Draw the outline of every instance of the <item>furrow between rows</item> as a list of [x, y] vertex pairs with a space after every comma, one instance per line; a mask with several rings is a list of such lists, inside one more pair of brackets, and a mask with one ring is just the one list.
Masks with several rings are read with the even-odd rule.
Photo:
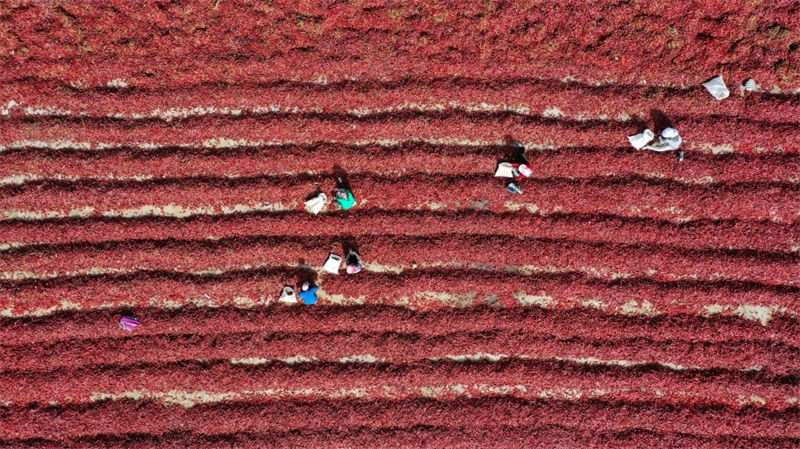
[[[233, 147], [286, 143], [309, 144], [321, 142], [356, 143], [389, 143], [416, 141], [456, 144], [469, 143], [484, 145], [501, 144], [504, 136], [511, 136], [531, 147], [545, 148], [598, 146], [615, 148], [630, 145], [626, 136], [641, 131], [642, 126], [630, 122], [586, 121], [569, 121], [559, 118], [518, 116], [511, 114], [427, 114], [399, 114], [387, 117], [367, 118], [327, 116], [323, 114], [309, 117], [245, 117], [235, 118], [204, 117], [168, 124], [130, 121], [120, 125], [115, 122], [86, 120], [68, 121], [48, 119], [8, 126], [0, 131], [0, 151], [25, 148], [102, 149], [129, 146], [152, 148], [178, 146], [196, 146], [223, 150]], [[684, 139], [683, 147], [688, 151], [704, 154], [737, 153], [800, 153], [800, 128], [795, 125], [761, 124], [734, 119], [706, 118], [685, 118], [675, 123]]]
[[521, 238], [564, 239], [599, 243], [610, 242], [623, 244], [664, 245], [702, 250], [729, 249], [758, 251], [774, 253], [797, 253], [800, 249], [800, 225], [766, 221], [698, 220], [684, 223], [598, 214], [540, 214], [536, 206], [510, 202], [510, 207], [519, 211], [495, 213], [478, 210], [487, 203], [474, 203], [471, 210], [454, 211], [372, 210], [355, 209], [352, 213], [329, 213], [313, 216], [305, 212], [258, 212], [256, 207], [244, 207], [241, 214], [194, 214], [181, 219], [166, 216], [167, 210], [151, 210], [148, 216], [125, 218], [92, 217], [33, 221], [0, 221], [0, 241], [5, 251], [13, 249], [38, 251], [37, 247], [65, 250], [70, 245], [97, 244], [105, 242], [147, 241], [166, 243], [170, 240], [187, 240], [306, 236], [310, 234], [351, 236], [355, 239], [378, 234], [424, 236], [453, 232], [477, 235], [512, 235]]
[[[506, 307], [541, 307], [559, 310], [588, 307], [625, 315], [657, 316], [662, 314], [733, 315], [758, 321], [765, 325], [776, 315], [795, 317], [798, 311], [798, 287], [781, 287], [729, 281], [706, 282], [690, 280], [659, 282], [644, 278], [603, 280], [577, 272], [491, 270], [482, 268], [428, 267], [399, 273], [383, 272], [373, 269], [354, 277], [327, 275], [321, 281], [321, 305], [344, 304], [378, 304], [397, 305], [413, 308], [456, 308], [488, 303]], [[0, 309], [6, 317], [43, 316], [67, 310], [87, 310], [133, 306], [137, 307], [150, 306], [178, 308], [192, 305], [219, 306], [228, 304], [249, 307], [268, 304], [275, 300], [283, 285], [314, 277], [314, 272], [307, 266], [249, 266], [221, 273], [209, 272], [140, 271], [128, 274], [103, 273], [82, 275], [70, 278], [43, 280], [3, 281]]]
[[365, 449], [390, 447], [400, 449], [420, 447], [462, 449], [495, 447], [499, 449], [525, 447], [579, 447], [589, 449], [606, 449], [610, 447], [625, 449], [650, 449], [659, 447], [695, 449], [699, 447], [710, 449], [738, 447], [746, 448], [795, 449], [800, 442], [799, 438], [764, 438], [734, 435], [698, 436], [685, 431], [673, 432], [656, 432], [644, 427], [621, 431], [589, 430], [560, 424], [522, 426], [516, 425], [488, 424], [481, 426], [432, 426], [420, 425], [408, 427], [391, 426], [377, 428], [362, 424], [353, 427], [343, 426], [312, 430], [299, 429], [264, 431], [218, 432], [208, 429], [196, 432], [180, 431], [161, 433], [97, 433], [93, 435], [66, 439], [57, 439], [49, 436], [26, 439], [8, 439], [4, 442], [11, 448], [61, 449], [70, 448], [90, 449], [125, 446], [130, 449], [147, 449], [185, 447], [216, 449], [229, 445], [243, 449], [261, 448], [266, 440], [272, 448], [311, 449], [328, 446], [343, 447], [356, 447]]
[[657, 281], [695, 280], [700, 281], [738, 281], [769, 285], [794, 285], [800, 282], [800, 255], [740, 253], [725, 250], [703, 251], [660, 245], [629, 245], [592, 243], [576, 241], [446, 233], [419, 237], [390, 234], [362, 236], [341, 235], [308, 237], [271, 237], [153, 242], [125, 242], [113, 244], [64, 247], [51, 250], [10, 250], [0, 264], [0, 280], [42, 280], [105, 273], [134, 274], [138, 271], [161, 271], [222, 273], [245, 266], [277, 266], [291, 264], [302, 259], [320, 267], [330, 252], [343, 254], [350, 246], [357, 247], [369, 271], [409, 272], [414, 264], [420, 267], [477, 267], [534, 272], [581, 272], [604, 279], [651, 278]]
[[[321, 362], [290, 364], [281, 362], [258, 365], [232, 364], [227, 360], [180, 361], [175, 363], [163, 362], [125, 366], [92, 367], [83, 369], [64, 369], [43, 373], [0, 373], [0, 385], [3, 389], [3, 401], [13, 404], [86, 402], [92, 398], [113, 397], [131, 390], [158, 392], [179, 391], [202, 391], [212, 395], [232, 391], [264, 391], [278, 389], [297, 389], [309, 391], [320, 389], [347, 390], [378, 389], [382, 386], [410, 388], [420, 388], [433, 385], [523, 385], [539, 391], [566, 390], [588, 391], [599, 387], [614, 391], [647, 392], [661, 391], [679, 403], [715, 403], [740, 408], [756, 404], [775, 410], [797, 407], [798, 390], [791, 377], [784, 380], [764, 378], [757, 373], [747, 373], [719, 371], [699, 372], [679, 372], [660, 366], [636, 366], [592, 365], [567, 361], [507, 359], [495, 362], [467, 363], [452, 361], [417, 361], [407, 364]], [[645, 399], [654, 394], [646, 393], [640, 396]]]
[[[475, 175], [492, 174], [499, 160], [516, 160], [511, 148], [498, 146], [480, 147], [439, 146], [420, 144], [409, 144], [396, 147], [321, 144], [312, 146], [287, 145], [210, 153], [204, 149], [168, 148], [159, 150], [123, 149], [117, 151], [17, 150], [0, 153], [0, 186], [42, 181], [142, 181], [174, 179], [178, 177], [190, 178], [278, 176], [286, 174], [316, 174], [330, 172], [334, 166], [350, 175], [363, 176], [373, 173], [389, 177], [426, 172], [433, 176]], [[567, 177], [581, 179], [604, 177], [638, 177], [646, 179], [668, 179], [692, 185], [735, 183], [774, 183], [795, 184], [800, 182], [800, 158], [793, 155], [718, 155], [690, 154], [684, 164], [677, 163], [673, 157], [647, 152], [637, 152], [631, 148], [593, 148], [567, 148], [556, 151], [528, 151], [527, 156], [534, 168], [533, 179]]]
[[674, 120], [689, 117], [714, 116], [785, 124], [800, 114], [800, 102], [791, 96], [756, 93], [745, 96], [734, 95], [722, 102], [713, 101], [702, 87], [679, 89], [646, 85], [624, 86], [615, 85], [593, 86], [559, 81], [529, 80], [525, 82], [505, 84], [484, 80], [470, 84], [455, 80], [445, 81], [422, 79], [393, 84], [356, 81], [335, 86], [301, 85], [222, 86], [210, 84], [187, 89], [152, 91], [134, 88], [122, 91], [104, 90], [78, 90], [60, 87], [57, 83], [32, 82], [10, 83], [0, 87], [0, 98], [13, 99], [15, 106], [8, 108], [8, 116], [38, 119], [51, 117], [100, 118], [171, 121], [206, 116], [236, 117], [249, 115], [325, 113], [366, 117], [401, 112], [432, 112], [459, 111], [470, 113], [508, 113], [526, 116], [562, 117], [573, 120], [627, 120], [648, 122], [660, 113]]
[[309, 329], [326, 334], [349, 332], [386, 335], [398, 332], [419, 334], [423, 338], [438, 338], [451, 333], [478, 333], [493, 332], [513, 334], [529, 334], [534, 337], [553, 338], [563, 341], [643, 340], [666, 345], [671, 341], [696, 341], [705, 344], [723, 344], [729, 342], [746, 342], [750, 344], [767, 344], [773, 342], [779, 347], [800, 348], [799, 322], [776, 315], [766, 327], [757, 322], [721, 316], [676, 315], [672, 316], [614, 315], [596, 309], [580, 308], [563, 311], [541, 308], [498, 308], [486, 305], [470, 307], [421, 311], [396, 306], [371, 305], [300, 308], [278, 306], [242, 308], [227, 306], [186, 307], [179, 309], [167, 309], [152, 307], [60, 312], [40, 317], [14, 318], [0, 318], [0, 338], [4, 347], [29, 344], [47, 346], [63, 344], [75, 339], [84, 340], [97, 338], [115, 340], [130, 336], [116, 325], [120, 315], [134, 313], [145, 325], [136, 329], [136, 338], [167, 338], [180, 335], [213, 336], [220, 329], [227, 333], [250, 334], [254, 333], [301, 334]]
[[[555, 179], [527, 179], [520, 184], [526, 193], [512, 198], [504, 187], [504, 181], [488, 174], [481, 175], [383, 177], [375, 175], [351, 176], [350, 180], [361, 210], [392, 209], [483, 209], [499, 212], [524, 208], [544, 214], [557, 213], [604, 214], [677, 221], [708, 219], [768, 220], [795, 223], [800, 217], [797, 199], [800, 194], [799, 185], [775, 186], [755, 189], [747, 184], [690, 186], [672, 181], [615, 178], [587, 180]], [[334, 189], [334, 181], [327, 176], [298, 175], [277, 177], [193, 179], [134, 182], [35, 183], [6, 189], [2, 214], [6, 220], [40, 220], [45, 218], [108, 216], [134, 217], [168, 213], [179, 217], [202, 213], [237, 213], [243, 208], [260, 210], [301, 209], [303, 201], [320, 189], [327, 191]]]
[[[205, 48], [191, 57], [184, 55], [172, 60], [158, 56], [161, 63], [141, 69], [142, 56], [117, 56], [111, 57], [83, 56], [71, 61], [17, 60], [6, 58], [0, 63], [3, 82], [62, 82], [64, 87], [122, 90], [130, 87], [159, 90], [167, 88], [189, 88], [204, 84], [243, 84], [255, 82], [280, 85], [291, 82], [313, 83], [322, 85], [354, 81], [391, 82], [402, 84], [407, 79], [479, 79], [500, 84], [508, 80], [559, 80], [601, 86], [614, 84], [660, 86], [678, 89], [699, 85], [722, 70], [736, 93], [738, 83], [750, 77], [757, 79], [762, 89], [774, 93], [796, 95], [798, 79], [784, 68], [778, 75], [771, 65], [720, 64], [717, 59], [705, 56], [699, 67], [697, 59], [682, 68], [672, 65], [670, 70], [663, 70], [663, 60], [656, 50], [646, 50], [660, 59], [646, 62], [641, 61], [641, 53], [630, 48], [620, 49], [619, 57], [627, 59], [626, 64], [600, 58], [593, 51], [588, 62], [587, 54], [577, 55], [585, 60], [578, 62], [559, 51], [557, 56], [548, 59], [539, 51], [535, 60], [530, 59], [529, 54], [512, 56], [497, 55], [489, 60], [475, 60], [474, 55], [462, 57], [428, 57], [417, 55], [376, 55], [365, 50], [342, 56], [340, 48], [335, 55], [294, 51], [289, 54], [274, 54], [266, 65], [261, 57], [237, 53], [227, 58], [204, 54], [209, 49]], [[508, 24], [501, 24], [497, 29], [508, 29]], [[574, 30], [568, 30], [564, 35], [575, 35]], [[783, 54], [782, 60], [791, 59], [791, 55]], [[713, 99], [698, 89], [697, 94]], [[358, 42], [369, 45], [360, 35]], [[503, 53], [513, 53], [513, 48], [507, 48]], [[392, 64], [386, 64], [387, 58], [392, 58]], [[782, 58], [776, 55], [775, 62]]]
[[308, 362], [374, 363], [413, 364], [435, 359], [475, 362], [498, 361], [513, 359], [559, 360], [598, 365], [638, 366], [649, 365], [680, 371], [708, 372], [726, 370], [785, 376], [800, 374], [800, 364], [796, 363], [800, 349], [772, 341], [748, 341], [708, 342], [701, 339], [656, 341], [643, 337], [632, 339], [607, 338], [599, 340], [561, 339], [536, 332], [486, 330], [474, 332], [454, 332], [431, 336], [407, 332], [366, 333], [355, 331], [275, 333], [268, 332], [146, 335], [137, 335], [131, 338], [101, 338], [33, 343], [14, 346], [0, 346], [0, 356], [6, 365], [1, 374], [27, 374], [108, 366], [125, 367], [163, 363], [188, 363], [200, 360], [229, 360], [231, 364], [260, 365], [278, 362], [293, 364]]
[[[52, 439], [82, 438], [102, 434], [134, 433], [159, 434], [174, 431], [203, 432], [210, 428], [220, 433], [301, 430], [308, 432], [348, 426], [367, 426], [373, 429], [418, 426], [468, 426], [474, 429], [498, 425], [513, 426], [563, 425], [567, 423], [580, 423], [580, 428], [592, 432], [635, 432], [644, 429], [655, 432], [688, 434], [707, 437], [798, 438], [798, 430], [792, 421], [798, 414], [795, 408], [778, 414], [754, 407], [723, 407], [692, 398], [679, 405], [670, 402], [675, 396], [666, 392], [659, 398], [640, 392], [620, 392], [613, 390], [539, 390], [530, 385], [474, 386], [457, 385], [413, 389], [403, 394], [401, 388], [353, 389], [339, 393], [347, 399], [313, 400], [312, 391], [309, 399], [259, 400], [257, 394], [230, 394], [226, 396], [245, 400], [203, 403], [215, 395], [201, 391], [175, 392], [175, 398], [166, 397], [174, 406], [190, 401], [199, 404], [191, 407], [165, 407], [159, 402], [148, 399], [158, 395], [132, 391], [131, 397], [145, 400], [108, 400], [86, 405], [56, 405], [49, 407], [15, 407], [3, 420], [11, 430], [4, 437], [22, 439], [45, 435]], [[441, 394], [452, 399], [437, 398]]]

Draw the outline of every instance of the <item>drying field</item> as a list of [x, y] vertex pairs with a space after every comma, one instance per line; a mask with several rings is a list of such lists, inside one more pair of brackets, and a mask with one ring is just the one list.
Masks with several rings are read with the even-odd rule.
[[[68, 2], [14, 0], [0, 4], [0, 448], [322, 448], [798, 448], [800, 444], [800, 7], [796, 1], [616, 2], [244, 1]], [[687, 159], [630, 149], [626, 136], [666, 119], [682, 133]], [[509, 157], [512, 138], [525, 143], [535, 175], [522, 181], [523, 195], [510, 195], [493, 173], [497, 163]], [[334, 173], [345, 173], [360, 203], [350, 211], [329, 209], [314, 217], [302, 209], [308, 195], [334, 189]], [[356, 244], [367, 267], [357, 276], [318, 274], [326, 256]], [[317, 274], [321, 301], [313, 307], [277, 303], [281, 286]], [[722, 72], [732, 97], [717, 102], [699, 84]], [[129, 334], [116, 326], [121, 315], [135, 315], [145, 324]], [[738, 85], [751, 76], [760, 88], [744, 95]]]

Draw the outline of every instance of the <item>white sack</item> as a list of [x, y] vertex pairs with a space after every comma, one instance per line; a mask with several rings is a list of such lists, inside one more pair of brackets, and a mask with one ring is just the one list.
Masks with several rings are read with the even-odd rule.
[[293, 304], [298, 302], [295, 292], [293, 288], [289, 286], [285, 286], [283, 289], [279, 298], [279, 302], [290, 304]]
[[336, 254], [331, 253], [323, 266], [323, 269], [328, 272], [334, 274], [339, 274], [339, 269], [342, 261], [342, 257]]
[[730, 93], [721, 75], [713, 78], [703, 83], [703, 86], [710, 92], [712, 96], [718, 100], [722, 100], [728, 97]]
[[653, 140], [655, 134], [650, 129], [646, 129], [642, 132], [634, 135], [628, 136], [629, 141], [634, 148], [638, 150], [642, 148]]
[[501, 162], [503, 163], [499, 163], [495, 175], [497, 177], [502, 177], [513, 178], [513, 169], [511, 163], [505, 162]]
[[305, 202], [305, 207], [307, 211], [315, 215], [319, 213], [326, 204], [327, 198], [324, 193], [320, 193], [320, 194], [309, 200]]

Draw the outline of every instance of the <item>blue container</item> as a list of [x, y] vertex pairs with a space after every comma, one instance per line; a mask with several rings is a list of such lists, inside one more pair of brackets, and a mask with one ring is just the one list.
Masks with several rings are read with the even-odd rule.
[[509, 183], [506, 188], [511, 194], [521, 194], [524, 192], [523, 191], [519, 186], [514, 183]]

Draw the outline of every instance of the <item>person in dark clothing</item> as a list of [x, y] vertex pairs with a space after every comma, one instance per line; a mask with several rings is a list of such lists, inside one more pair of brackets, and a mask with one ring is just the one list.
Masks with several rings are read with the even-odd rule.
[[355, 274], [360, 272], [363, 268], [362, 261], [360, 255], [356, 251], [351, 249], [348, 252], [345, 259], [346, 267], [346, 272], [349, 274]]

